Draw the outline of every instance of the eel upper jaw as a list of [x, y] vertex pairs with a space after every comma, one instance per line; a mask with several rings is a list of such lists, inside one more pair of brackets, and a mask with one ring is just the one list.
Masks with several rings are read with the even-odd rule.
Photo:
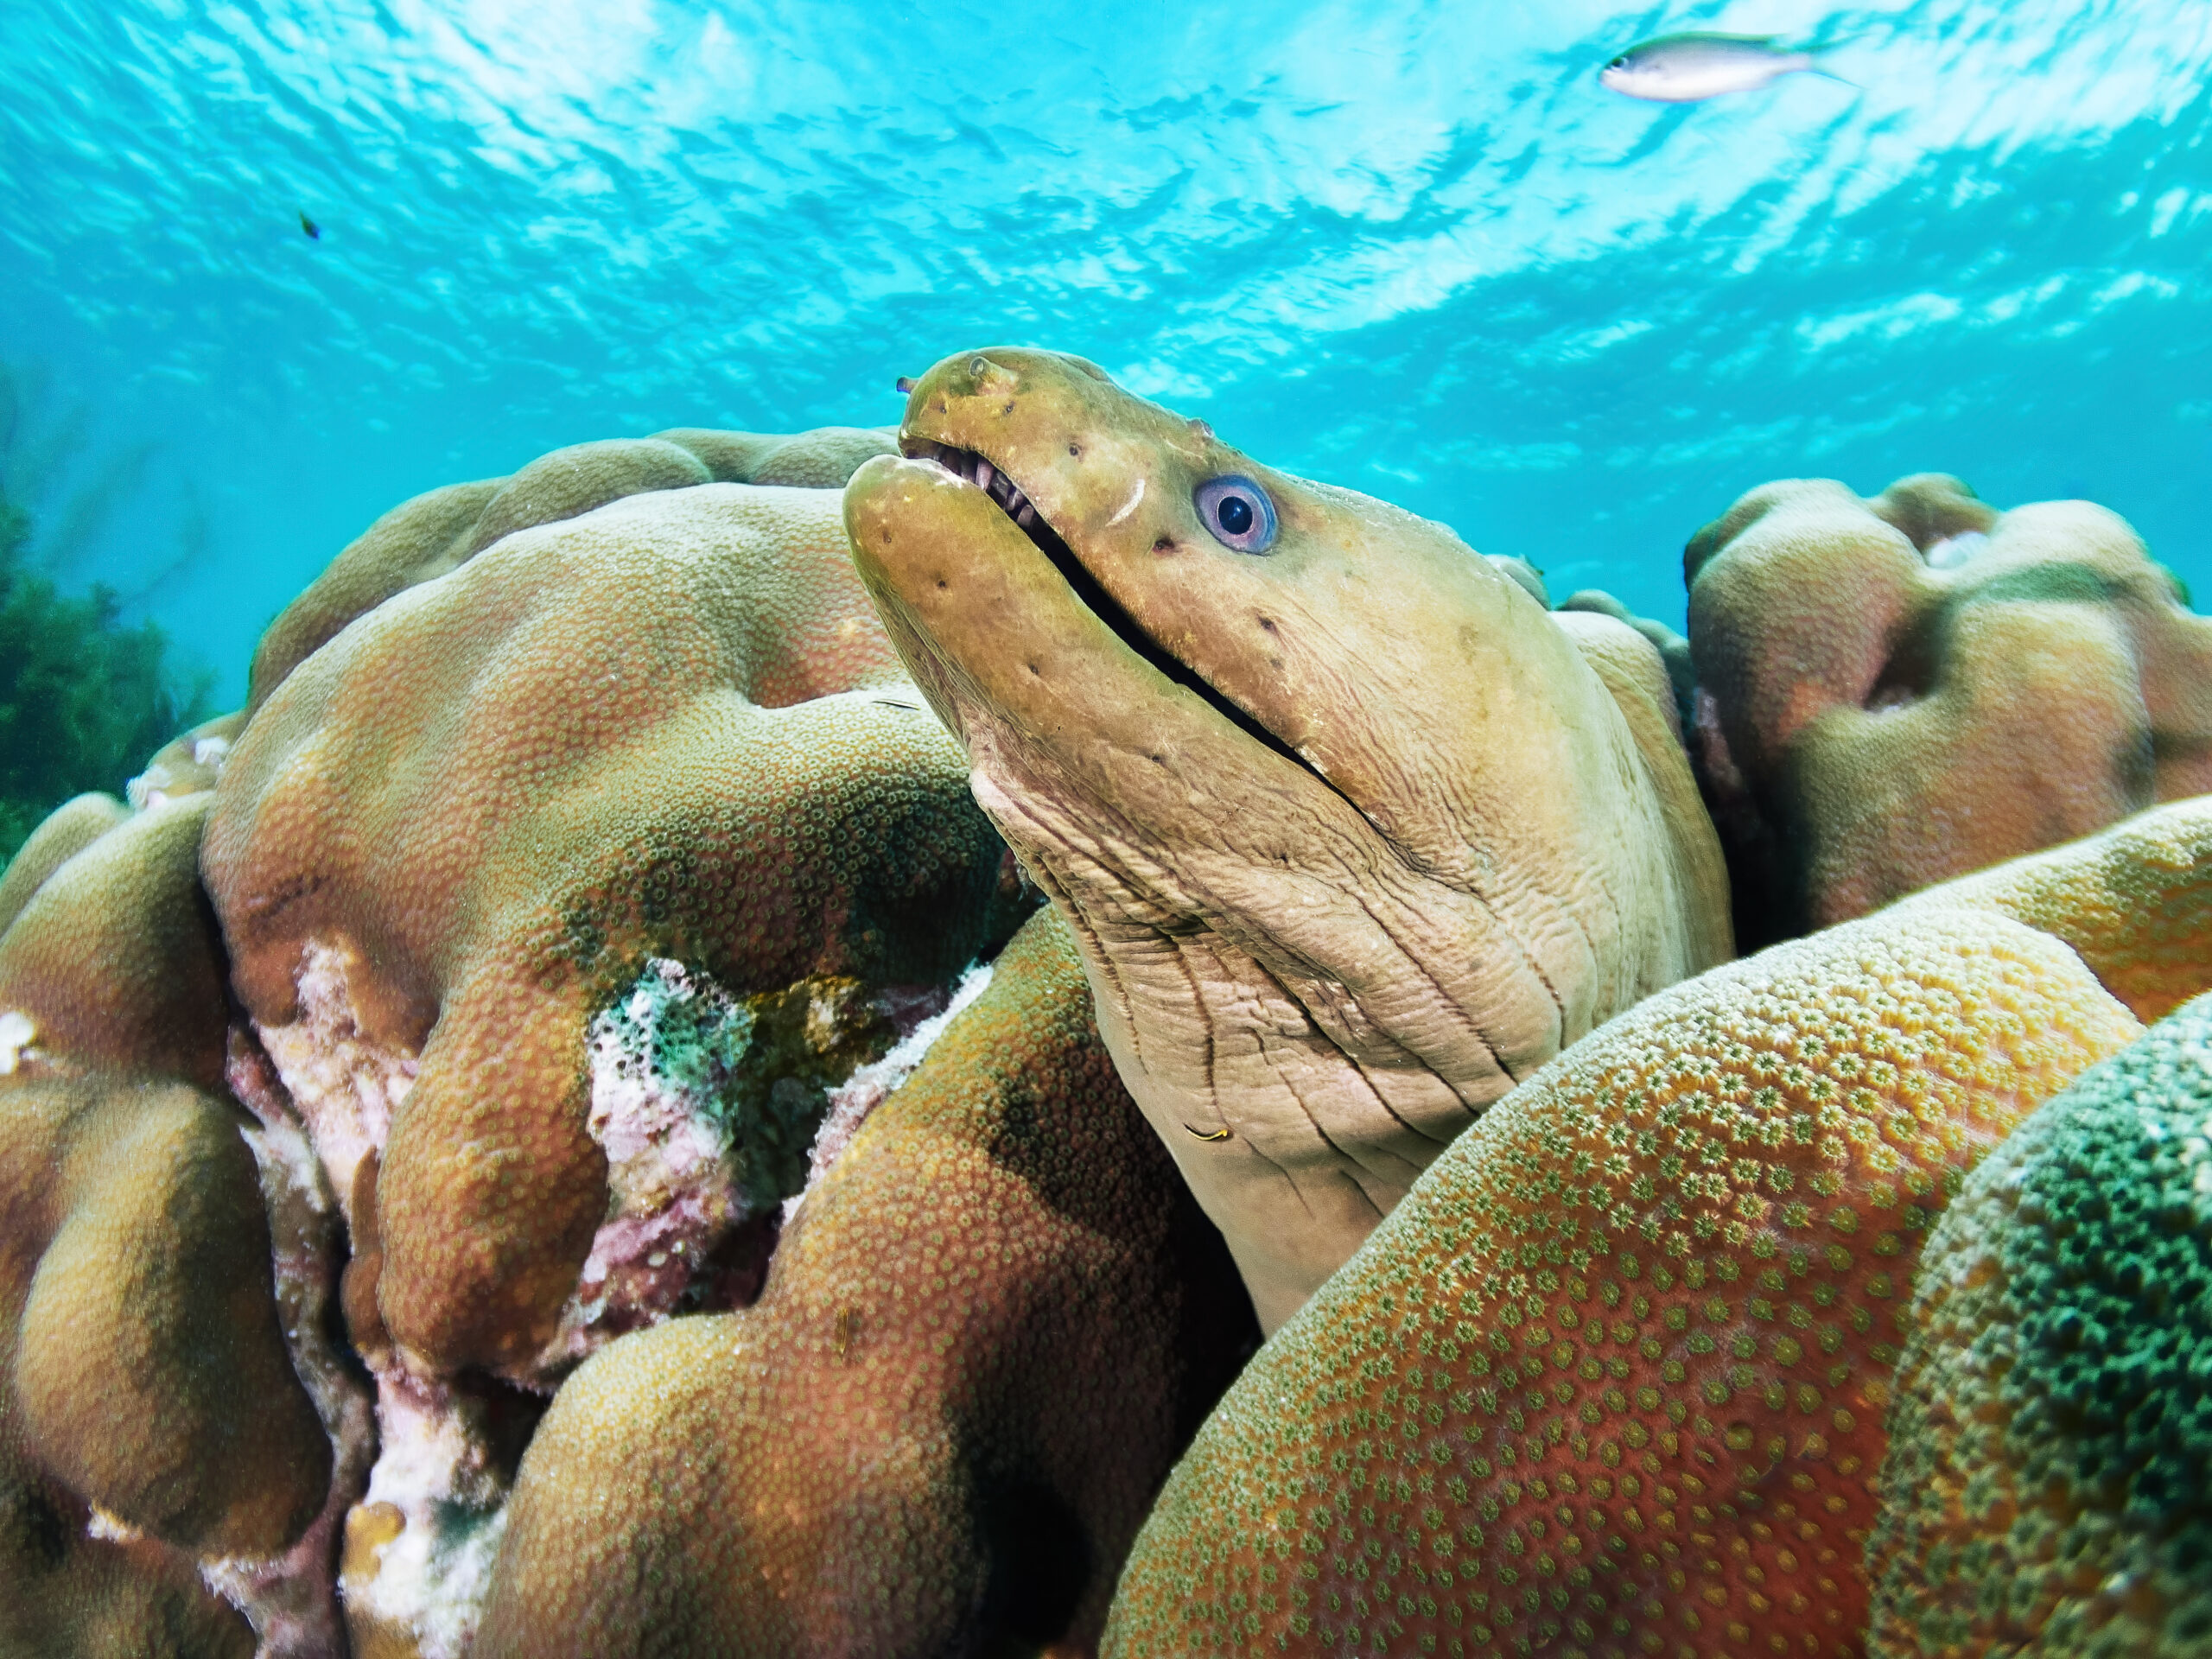
[[902, 432], [899, 441], [901, 453], [909, 459], [931, 462], [979, 489], [1028, 537], [1069, 584], [1078, 601], [1124, 645], [1173, 683], [1189, 690], [1249, 738], [1286, 760], [1358, 811], [1359, 808], [1311, 761], [1190, 665], [1160, 644], [1102, 584], [1010, 476], [979, 452]]

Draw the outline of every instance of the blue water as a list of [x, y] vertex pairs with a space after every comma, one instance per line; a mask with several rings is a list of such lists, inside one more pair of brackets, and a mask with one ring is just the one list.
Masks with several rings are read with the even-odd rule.
[[[250, 646], [266, 620], [378, 512], [435, 484], [508, 471], [556, 444], [690, 423], [771, 430], [897, 418], [893, 378], [968, 345], [1018, 340], [1081, 352], [1273, 464], [1384, 495], [1547, 569], [1555, 593], [1593, 583], [1679, 622], [1681, 543], [1746, 486], [1777, 475], [1834, 475], [1868, 493], [1907, 470], [1955, 470], [1997, 503], [2082, 494], [2119, 509], [2204, 596], [2212, 570], [2212, 6], [2024, 0], [1833, 12], [1793, 0], [1618, 10], [1587, 0], [1396, 5], [681, 4], [639, 0], [334, 0], [331, 3], [0, 0], [0, 362], [43, 373], [49, 418], [86, 410], [85, 446], [44, 498], [50, 550], [69, 581], [113, 583], [239, 696]], [[1688, 25], [1834, 38], [1834, 73], [1690, 107], [1638, 104], [1599, 88], [1595, 69], [1636, 39]], [[69, 536], [67, 504], [88, 485], [110, 512]]]

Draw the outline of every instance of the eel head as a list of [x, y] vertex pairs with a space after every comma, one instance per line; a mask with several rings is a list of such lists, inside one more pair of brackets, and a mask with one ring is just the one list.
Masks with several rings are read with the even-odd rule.
[[1208, 427], [1128, 394], [1079, 358], [989, 347], [948, 357], [913, 385], [896, 456], [870, 461], [847, 487], [845, 519], [860, 572], [914, 679], [969, 754], [974, 793], [1080, 939], [1104, 1036], [1126, 1082], [1230, 1242], [1269, 1329], [1305, 1300], [1444, 1146], [1506, 1089], [1596, 1023], [1726, 950], [1693, 900], [1694, 874], [1617, 697], [1537, 602], [1443, 527], [1369, 498], [1281, 474], [1221, 442]]

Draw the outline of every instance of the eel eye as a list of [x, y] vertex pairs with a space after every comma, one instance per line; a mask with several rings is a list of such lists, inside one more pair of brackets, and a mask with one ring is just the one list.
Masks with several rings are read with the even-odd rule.
[[1267, 553], [1276, 537], [1277, 516], [1268, 495], [1256, 482], [1238, 474], [1213, 479], [1197, 486], [1193, 498], [1198, 514], [1210, 533], [1225, 546], [1237, 551], [1255, 554]]

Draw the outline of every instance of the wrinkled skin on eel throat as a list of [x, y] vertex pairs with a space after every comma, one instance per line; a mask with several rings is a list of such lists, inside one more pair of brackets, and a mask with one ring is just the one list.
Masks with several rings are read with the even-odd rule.
[[[993, 347], [947, 358], [914, 385], [900, 436], [904, 457], [870, 461], [848, 486], [845, 518], [861, 573], [914, 678], [970, 755], [974, 795], [1077, 931], [1106, 1041], [1125, 1082], [1227, 1239], [1267, 1329], [1277, 1326], [1350, 1255], [1438, 1153], [1506, 1090], [1610, 1015], [1731, 954], [1720, 856], [1655, 693], [1592, 667], [1642, 645], [1620, 625], [1580, 618], [1580, 631], [1617, 629], [1596, 654], [1446, 529], [1377, 501], [1273, 471], [1071, 356]], [[1280, 528], [1264, 554], [1235, 550], [1208, 531], [1193, 491], [1229, 474], [1254, 481], [1272, 500]]]

